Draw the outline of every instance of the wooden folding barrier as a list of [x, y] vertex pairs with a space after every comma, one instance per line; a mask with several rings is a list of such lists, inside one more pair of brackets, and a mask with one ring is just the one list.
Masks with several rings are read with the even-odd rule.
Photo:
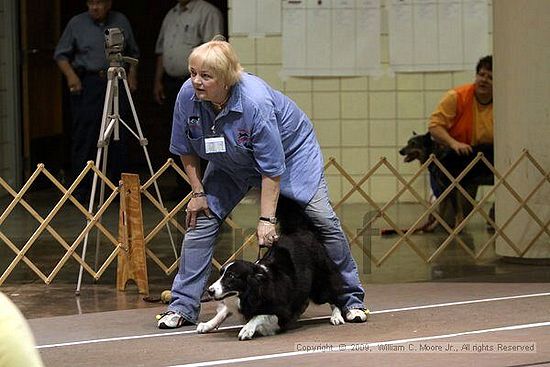
[[121, 183], [121, 201], [119, 219], [119, 236], [122, 248], [118, 255], [117, 280], [117, 290], [124, 291], [129, 280], [133, 280], [136, 284], [140, 293], [148, 296], [149, 292], [145, 248], [142, 209], [141, 204], [139, 176], [135, 174], [129, 174], [123, 173]]
[[[476, 262], [497, 238], [501, 238], [519, 257], [523, 257], [543, 234], [550, 237], [550, 221], [540, 218], [528, 203], [531, 198], [550, 183], [550, 174], [526, 150], [508, 167], [500, 173], [481, 153], [455, 179], [435, 157], [431, 157], [407, 180], [384, 156], [358, 180], [356, 180], [332, 157], [325, 164], [324, 170], [334, 169], [351, 187], [333, 206], [337, 210], [348, 202], [353, 194], [358, 194], [375, 213], [356, 231], [343, 221], [342, 226], [352, 246], [356, 246], [377, 266], [382, 266], [404, 243], [426, 263], [432, 263], [442, 255], [453, 240]], [[4, 283], [16, 267], [23, 261], [45, 284], [51, 283], [63, 266], [72, 258], [89, 274], [95, 279], [99, 279], [112, 262], [118, 257], [117, 287], [122, 290], [128, 280], [133, 279], [142, 293], [148, 293], [146, 259], [152, 260], [165, 274], [170, 275], [176, 270], [179, 262], [178, 253], [174, 254], [174, 260], [167, 263], [154, 247], [153, 241], [168, 225], [184, 235], [186, 229], [175, 218], [185, 207], [190, 198], [190, 192], [170, 209], [165, 208], [149, 190], [158, 179], [170, 170], [187, 180], [186, 174], [170, 159], [140, 187], [136, 176], [124, 175], [122, 189], [114, 185], [90, 161], [68, 190], [40, 164], [28, 180], [17, 193], [0, 176], [0, 186], [12, 199], [0, 216], [0, 245], [5, 244], [16, 256], [5, 269], [0, 269], [0, 286]], [[71, 195], [88, 172], [96, 173], [110, 191], [103, 205], [90, 213]], [[46, 216], [42, 217], [24, 197], [39, 176], [45, 176], [63, 195]], [[94, 227], [113, 245], [112, 251], [98, 269], [94, 269], [76, 253], [77, 248]], [[29, 250], [40, 242], [39, 237], [46, 232], [66, 251], [47, 276], [28, 256]], [[15, 241], [3, 232], [2, 225], [19, 205], [40, 224], [23, 245], [17, 245]], [[73, 203], [87, 224], [72, 242], [66, 240], [52, 224], [52, 219], [67, 202]], [[452, 229], [437, 212], [437, 206], [454, 190], [460, 192], [473, 206], [473, 210]], [[484, 164], [494, 173], [494, 184], [478, 202], [461, 186], [461, 181], [476, 163]], [[423, 193], [417, 192], [413, 186], [415, 181], [426, 174], [430, 164], [436, 165], [451, 182], [434, 203], [427, 202]], [[374, 220], [384, 220], [398, 236], [385, 252], [375, 257], [370, 249], [364, 247], [361, 240], [371, 228]], [[416, 237], [411, 236], [429, 215], [433, 216], [448, 235], [446, 239], [431, 253], [426, 253], [421, 244], [415, 242]], [[378, 202], [362, 188], [381, 170], [389, 171], [399, 182], [400, 188], [394, 196], [384, 203]], [[476, 251], [469, 247], [459, 235], [476, 212], [494, 228], [494, 234]], [[509, 218], [498, 224], [482, 208], [497, 189], [507, 190], [518, 205]], [[534, 237], [526, 244], [521, 245], [516, 243], [506, 235], [505, 230], [521, 210], [525, 211], [540, 228]], [[225, 259], [213, 259], [213, 265], [219, 269], [224, 264], [241, 256], [246, 248], [257, 244], [253, 231], [243, 238], [244, 228], [233, 219], [228, 218], [224, 221], [232, 232], [235, 251]], [[405, 192], [409, 192], [423, 209], [406, 231], [392, 216], [389, 209], [397, 203]], [[510, 176], [522, 164], [530, 164], [542, 178], [523, 198], [508, 182]], [[118, 227], [120, 240], [106, 229], [101, 220], [107, 209], [121, 193], [120, 221]], [[142, 200], [146, 200], [160, 215], [161, 219], [155, 224], [151, 218], [142, 218]], [[148, 232], [144, 230], [143, 221], [153, 228]]]

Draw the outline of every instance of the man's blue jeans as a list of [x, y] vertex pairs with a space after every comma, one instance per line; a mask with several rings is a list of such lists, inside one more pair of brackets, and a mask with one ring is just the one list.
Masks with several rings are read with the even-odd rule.
[[[203, 293], [210, 274], [214, 246], [222, 221], [216, 217], [209, 218], [202, 216], [197, 219], [196, 229], [187, 231], [183, 243], [179, 269], [172, 286], [172, 301], [168, 308], [181, 315], [190, 322], [197, 323], [200, 310], [200, 299]], [[323, 243], [329, 256], [337, 266], [342, 275], [344, 283], [344, 291], [339, 303], [342, 307], [344, 314], [348, 309], [359, 308], [364, 308], [364, 291], [359, 278], [356, 264], [352, 256], [347, 239], [341, 227], [339, 219], [330, 205], [326, 183], [323, 176], [317, 192], [305, 208], [305, 213], [320, 233], [323, 239]]]

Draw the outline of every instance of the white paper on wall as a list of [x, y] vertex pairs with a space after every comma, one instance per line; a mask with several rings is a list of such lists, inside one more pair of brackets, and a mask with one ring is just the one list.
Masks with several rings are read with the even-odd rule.
[[283, 46], [283, 74], [298, 76], [345, 76], [366, 75], [378, 73], [380, 69], [380, 0], [283, 0], [282, 20]]
[[484, 56], [489, 52], [488, 47], [488, 5], [487, 0], [388, 0], [390, 59], [390, 66], [395, 71], [438, 71], [471, 70], [480, 57]]
[[242, 34], [252, 36], [263, 36], [269, 34], [281, 34], [281, 0], [233, 0], [231, 11], [231, 34]]

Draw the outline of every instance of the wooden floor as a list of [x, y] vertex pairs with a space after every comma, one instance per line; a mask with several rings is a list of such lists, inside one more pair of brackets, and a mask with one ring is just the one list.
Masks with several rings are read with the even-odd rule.
[[[242, 322], [231, 317], [216, 333], [197, 335], [192, 326], [174, 330], [160, 330], [156, 327], [155, 314], [164, 310], [165, 306], [157, 306], [135, 309], [33, 319], [29, 320], [39, 349], [46, 366], [310, 366], [535, 366], [550, 365], [550, 283], [438, 283], [426, 282], [399, 284], [375, 284], [367, 287], [367, 303], [372, 313], [368, 323], [333, 326], [328, 323], [329, 306], [309, 307], [298, 328], [272, 337], [262, 337], [249, 341], [238, 341], [237, 335]], [[204, 303], [201, 319], [209, 319], [215, 312], [215, 302]], [[506, 352], [501, 349], [525, 347], [525, 352]], [[305, 352], [305, 346], [315, 348], [312, 352]]]

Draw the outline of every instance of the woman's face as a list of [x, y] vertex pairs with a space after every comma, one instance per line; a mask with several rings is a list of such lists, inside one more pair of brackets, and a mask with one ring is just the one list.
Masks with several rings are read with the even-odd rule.
[[220, 103], [224, 101], [227, 95], [227, 90], [221, 81], [216, 78], [211, 70], [196, 62], [197, 61], [192, 61], [189, 66], [190, 76], [197, 98], [202, 100]]
[[492, 97], [492, 88], [493, 84], [492, 75], [492, 71], [488, 70], [482, 67], [476, 75], [475, 82], [476, 93], [481, 96]]

